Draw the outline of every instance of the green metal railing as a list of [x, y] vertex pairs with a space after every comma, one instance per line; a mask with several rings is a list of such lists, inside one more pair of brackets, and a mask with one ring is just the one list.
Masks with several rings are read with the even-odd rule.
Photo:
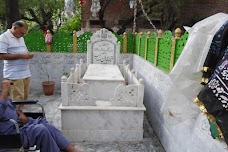
[[[121, 44], [121, 48], [120, 53], [134, 53], [147, 60], [159, 68], [165, 71], [169, 72], [172, 68], [176, 62], [182, 51], [186, 43], [188, 37], [188, 33], [186, 32], [180, 37], [181, 31], [179, 28], [175, 30], [175, 36], [173, 36], [171, 31], [165, 31], [164, 34], [161, 30], [157, 33], [153, 32], [153, 33], [148, 32], [146, 33], [124, 33], [122, 37], [114, 33], [118, 40]], [[87, 53], [87, 42], [90, 38], [92, 36], [92, 32], [86, 32], [78, 37], [77, 36], [75, 31], [74, 34], [70, 34], [62, 32], [58, 32], [53, 35], [52, 44], [45, 44], [44, 36], [42, 31], [32, 31], [25, 36], [25, 42], [30, 52], [50, 52], [83, 53]]]

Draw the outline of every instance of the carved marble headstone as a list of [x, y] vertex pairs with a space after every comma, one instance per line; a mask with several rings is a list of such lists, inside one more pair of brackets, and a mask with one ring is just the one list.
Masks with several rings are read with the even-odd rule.
[[103, 28], [95, 33], [88, 42], [87, 53], [87, 58], [88, 64], [118, 64], [120, 48], [119, 43], [117, 43], [117, 39], [116, 36], [106, 29]]

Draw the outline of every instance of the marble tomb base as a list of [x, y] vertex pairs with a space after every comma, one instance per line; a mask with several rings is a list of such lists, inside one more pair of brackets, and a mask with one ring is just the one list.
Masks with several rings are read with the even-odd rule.
[[62, 131], [72, 142], [85, 141], [142, 141], [143, 137], [143, 119], [145, 107], [137, 108], [139, 107], [116, 107], [94, 106], [69, 106], [71, 107], [64, 106], [60, 106], [62, 119]]

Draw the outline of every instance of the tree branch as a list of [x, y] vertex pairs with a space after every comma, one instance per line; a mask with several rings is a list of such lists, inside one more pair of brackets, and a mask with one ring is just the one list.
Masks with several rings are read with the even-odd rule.
[[34, 9], [29, 8], [28, 10], [29, 12], [32, 16], [36, 23], [37, 22], [38, 23], [41, 28], [43, 26], [39, 19], [38, 18], [33, 10]]
[[35, 19], [26, 17], [22, 14], [21, 13], [21, 18], [28, 21], [35, 21]]
[[[123, 34], [125, 30], [127, 25], [133, 21], [134, 17], [135, 16], [132, 16], [128, 18], [121, 26], [121, 27], [117, 32], [117, 34]], [[136, 17], [137, 17], [141, 15], [142, 14], [142, 10], [141, 9], [137, 12]]]

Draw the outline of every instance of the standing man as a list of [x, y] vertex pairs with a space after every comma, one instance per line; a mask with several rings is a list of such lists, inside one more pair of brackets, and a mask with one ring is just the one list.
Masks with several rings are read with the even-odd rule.
[[[31, 74], [29, 68], [29, 59], [33, 59], [33, 54], [30, 54], [24, 42], [24, 40], [23, 36], [27, 33], [28, 27], [26, 23], [22, 21], [17, 21], [12, 24], [12, 28], [7, 30], [7, 31], [0, 35], [0, 60], [4, 60], [3, 77], [5, 79], [11, 80], [13, 81], [13, 85], [11, 85], [10, 91], [10, 95], [13, 101], [14, 100], [25, 100], [28, 98], [30, 85], [30, 80]], [[16, 107], [21, 110], [23, 109], [23, 105], [19, 107]]]

